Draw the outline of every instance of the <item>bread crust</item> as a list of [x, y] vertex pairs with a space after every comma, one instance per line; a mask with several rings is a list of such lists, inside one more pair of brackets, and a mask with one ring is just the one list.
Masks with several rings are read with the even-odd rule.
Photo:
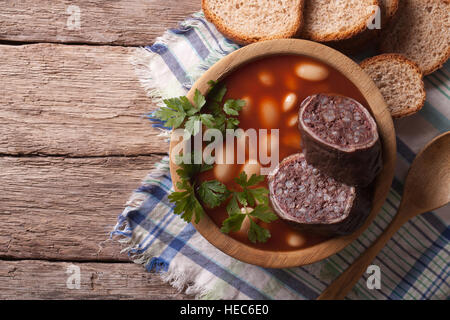
[[[361, 33], [367, 29], [367, 22], [373, 13], [367, 13], [364, 17], [360, 23], [354, 26], [350, 29], [346, 31], [338, 31], [331, 33], [327, 35], [323, 35], [311, 32], [304, 28], [303, 29], [301, 36], [303, 38], [319, 42], [327, 42], [344, 40], [349, 39]], [[367, 5], [379, 6], [379, 0], [371, 0], [371, 3]]]
[[[380, 40], [381, 29], [366, 29], [361, 33], [351, 38], [344, 40], [331, 42], [327, 44], [347, 54], [355, 54], [365, 49], [368, 44], [372, 41], [371, 45], [374, 45], [375, 49]], [[384, 29], [389, 28], [398, 10], [399, 0], [391, 0], [390, 2], [391, 6], [388, 8], [385, 6], [380, 6], [381, 10], [381, 28]], [[381, 4], [381, 1], [378, 2]]]
[[447, 61], [450, 57], [450, 47], [448, 47], [446, 55], [440, 60], [435, 62], [437, 63], [428, 69], [424, 70], [423, 69], [423, 74], [426, 75], [428, 75], [439, 69], [443, 67], [443, 66]]
[[391, 112], [391, 116], [394, 118], [402, 118], [413, 114], [419, 111], [424, 105], [426, 98], [426, 93], [423, 81], [423, 74], [421, 70], [417, 64], [409, 59], [405, 56], [401, 54], [393, 53], [387, 53], [368, 58], [360, 63], [361, 68], [363, 69], [367, 66], [377, 63], [387, 61], [391, 61], [395, 60], [404, 63], [408, 64], [419, 77], [421, 81], [420, 85], [421, 89], [421, 99], [414, 107], [403, 110], [400, 112]]
[[229, 39], [241, 45], [245, 45], [260, 41], [277, 39], [290, 38], [294, 37], [299, 34], [304, 22], [303, 16], [304, 4], [304, 0], [300, 0], [299, 7], [299, 13], [295, 23], [288, 29], [285, 32], [278, 35], [271, 36], [251, 37], [245, 34], [241, 33], [237, 33], [221, 21], [220, 17], [219, 17], [210, 11], [207, 4], [208, 0], [202, 0], [202, 9], [207, 20], [214, 24], [218, 30], [220, 32], [226, 36]]
[[[384, 30], [381, 36], [383, 40], [379, 43], [378, 48], [379, 53], [390, 53], [393, 51], [390, 47], [389, 42], [391, 41], [386, 41], [389, 34], [393, 31], [395, 24], [400, 18], [402, 10], [401, 4], [400, 2], [399, 9], [400, 14], [396, 15], [396, 16], [392, 24], [392, 28]], [[419, 68], [424, 76], [428, 75], [441, 68], [446, 62], [450, 57], [450, 44], [440, 60], [436, 60], [434, 64], [427, 68]], [[438, 0], [436, 1], [441, 1], [446, 4], [450, 4], [450, 0]], [[423, 0], [424, 1], [432, 2], [437, 0]], [[400, 51], [396, 53], [401, 53]], [[409, 57], [410, 61], [412, 59]]]

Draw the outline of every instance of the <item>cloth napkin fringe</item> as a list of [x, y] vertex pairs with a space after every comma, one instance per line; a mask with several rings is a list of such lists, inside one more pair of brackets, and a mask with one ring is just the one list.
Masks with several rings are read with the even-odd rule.
[[147, 96], [151, 99], [152, 104], [156, 104], [159, 108], [160, 107], [164, 106], [162, 99], [162, 94], [158, 88], [158, 84], [152, 75], [152, 70], [150, 66], [150, 62], [154, 54], [155, 53], [150, 52], [144, 48], [137, 48], [134, 53], [134, 54], [130, 56], [129, 61], [134, 67], [135, 73], [139, 80], [141, 85], [145, 91]]
[[[154, 75], [152, 67], [151, 61], [157, 54], [152, 51], [152, 48], [157, 48], [163, 46], [168, 46], [172, 43], [179, 41], [180, 35], [189, 31], [190, 29], [204, 27], [202, 20], [204, 17], [200, 11], [192, 15], [192, 17], [180, 23], [178, 29], [167, 30], [162, 36], [157, 38], [152, 46], [148, 46], [143, 48], [137, 48], [135, 52], [129, 59], [130, 63], [134, 66], [136, 74], [147, 95], [151, 100], [152, 104], [158, 108], [164, 106], [163, 97], [172, 96], [177, 96], [160, 91], [161, 85], [161, 80], [158, 74]], [[187, 92], [201, 75], [219, 60], [237, 49], [239, 46], [230, 42], [227, 48], [217, 47], [211, 49], [208, 55], [203, 61], [199, 63], [191, 70], [187, 70], [186, 77], [188, 81], [182, 85]], [[152, 121], [152, 112], [148, 116]]]
[[153, 257], [151, 259], [146, 267], [147, 271], [150, 272], [167, 272], [169, 268], [169, 263], [163, 259], [158, 257]]
[[169, 161], [169, 157], [165, 156], [161, 161], [156, 163], [154, 167], [145, 178], [143, 184], [136, 190], [132, 194], [129, 200], [127, 201], [125, 210], [119, 215], [118, 220], [113, 230], [110, 234], [110, 238], [118, 237], [116, 240], [122, 244], [127, 246], [121, 250], [121, 253], [127, 252], [133, 261], [138, 264], [145, 264], [154, 258], [154, 254], [148, 251], [141, 254], [135, 254], [139, 249], [140, 241], [132, 237], [133, 231], [127, 220], [127, 216], [129, 212], [135, 209], [138, 209], [147, 198], [149, 190], [144, 189], [149, 186], [146, 181], [161, 179], [168, 171]]
[[161, 279], [166, 283], [170, 284], [171, 286], [179, 291], [195, 297], [195, 299], [204, 299], [213, 300], [222, 299], [223, 297], [220, 293], [221, 291], [214, 290], [214, 285], [213, 276], [207, 274], [196, 268], [189, 267], [189, 264], [183, 264], [179, 263], [175, 264], [171, 263], [167, 271], [161, 274]]

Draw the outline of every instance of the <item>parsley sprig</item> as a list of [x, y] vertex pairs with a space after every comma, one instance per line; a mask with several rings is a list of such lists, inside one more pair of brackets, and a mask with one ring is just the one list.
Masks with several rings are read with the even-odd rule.
[[[221, 231], [228, 234], [231, 231], [239, 231], [242, 227], [243, 222], [247, 218], [250, 222], [248, 233], [249, 240], [254, 243], [259, 242], [266, 242], [271, 235], [269, 230], [262, 227], [255, 222], [255, 220], [260, 220], [267, 223], [277, 220], [277, 216], [273, 212], [268, 203], [268, 191], [265, 187], [254, 188], [264, 180], [264, 176], [253, 174], [248, 180], [246, 172], [241, 172], [239, 176], [235, 180], [242, 190], [232, 192], [232, 196], [227, 206], [227, 210], [229, 217], [223, 223]], [[253, 210], [249, 210], [249, 206], [254, 208]]]
[[177, 172], [182, 181], [177, 183], [177, 187], [180, 191], [174, 192], [169, 196], [169, 200], [175, 204], [174, 213], [182, 216], [180, 217], [189, 223], [195, 216], [195, 223], [198, 223], [205, 213], [203, 208], [202, 203], [211, 208], [215, 208], [221, 205], [229, 199], [229, 201], [226, 208], [229, 216], [222, 224], [221, 231], [225, 233], [235, 232], [240, 230], [245, 219], [249, 219], [250, 223], [248, 234], [249, 240], [254, 243], [259, 242], [266, 242], [271, 236], [270, 231], [259, 225], [256, 221], [258, 220], [268, 223], [278, 219], [268, 204], [268, 189], [256, 186], [265, 180], [263, 176], [254, 174], [248, 179], [246, 173], [242, 172], [235, 180], [240, 187], [239, 191], [231, 191], [222, 183], [216, 180], [203, 181], [199, 185], [194, 178], [200, 173], [210, 170], [212, 166], [203, 164], [183, 164], [183, 162]]
[[227, 91], [227, 88], [218, 84], [216, 81], [210, 80], [208, 83], [210, 87], [207, 97], [207, 108], [211, 113], [214, 117], [215, 121], [215, 128], [225, 133], [225, 129], [236, 129], [240, 123], [238, 119], [236, 118], [246, 103], [244, 100], [238, 100], [230, 99], [226, 100], [222, 107], [222, 102], [225, 95]]
[[176, 171], [181, 181], [177, 182], [177, 187], [180, 191], [171, 193], [168, 197], [169, 201], [175, 203], [174, 213], [178, 215], [187, 222], [190, 222], [194, 216], [197, 224], [205, 213], [203, 207], [197, 198], [196, 194], [198, 193], [203, 202], [209, 207], [214, 208], [220, 205], [228, 196], [228, 191], [225, 185], [216, 180], [210, 181], [205, 181], [200, 184], [194, 179], [201, 173], [212, 169], [212, 165], [194, 163], [194, 154], [191, 154], [191, 164], [180, 163], [180, 168]]
[[[212, 169], [213, 165], [201, 164], [194, 164], [194, 154], [191, 154], [191, 164], [181, 163], [177, 171], [180, 181], [176, 183], [178, 191], [169, 195], [169, 201], [175, 204], [174, 213], [181, 216], [185, 221], [198, 223], [205, 214], [204, 207], [215, 208], [228, 201], [226, 208], [229, 216], [223, 223], [221, 231], [227, 233], [240, 230], [245, 219], [249, 219], [250, 223], [248, 234], [249, 240], [253, 242], [266, 242], [271, 236], [269, 231], [258, 224], [258, 220], [268, 223], [278, 219], [268, 204], [268, 189], [257, 186], [264, 180], [263, 176], [253, 174], [249, 179], [244, 171], [235, 180], [239, 186], [239, 190], [231, 191], [221, 182], [214, 180], [200, 182], [196, 179], [200, 173]], [[181, 127], [185, 129], [191, 136], [195, 136], [200, 130], [200, 125], [217, 129], [224, 133], [226, 129], [236, 129], [239, 124], [238, 116], [245, 104], [244, 100], [227, 99], [224, 103], [223, 100], [227, 91], [226, 87], [214, 81], [209, 81], [209, 89], [206, 97], [197, 89], [191, 102], [187, 97], [180, 97], [163, 100], [165, 106], [156, 111], [154, 116], [164, 122], [166, 127], [171, 127], [175, 129]]]
[[191, 135], [195, 136], [200, 130], [199, 123], [203, 124], [208, 128], [216, 128], [223, 132], [227, 129], [235, 129], [239, 124], [237, 117], [245, 104], [244, 100], [227, 99], [222, 106], [222, 101], [227, 91], [226, 87], [214, 81], [208, 81], [210, 87], [208, 91], [207, 98], [202, 95], [200, 91], [196, 88], [192, 104], [185, 96], [163, 100], [165, 106], [155, 112], [154, 117], [159, 119], [164, 122], [166, 127], [170, 127], [175, 129], [184, 125], [185, 130]]
[[201, 113], [202, 108], [206, 105], [206, 99], [197, 88], [194, 95], [193, 102], [192, 104], [185, 96], [176, 98], [166, 99], [162, 101], [167, 105], [156, 111], [154, 116], [165, 122], [165, 126], [174, 128], [175, 129], [180, 127], [184, 123], [184, 128], [192, 135], [196, 135], [199, 131], [199, 126], [195, 124], [200, 122], [208, 128], [214, 128], [214, 120], [213, 115], [206, 113]]

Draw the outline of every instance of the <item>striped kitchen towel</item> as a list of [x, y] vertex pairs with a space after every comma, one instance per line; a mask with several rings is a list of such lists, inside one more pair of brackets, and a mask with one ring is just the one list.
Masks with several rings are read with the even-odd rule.
[[[428, 98], [425, 106], [418, 114], [396, 121], [398, 152], [398, 160], [395, 179], [385, 204], [372, 225], [355, 241], [342, 251], [325, 260], [308, 266], [284, 269], [271, 269], [254, 266], [233, 259], [212, 246], [192, 226], [173, 214], [173, 206], [166, 197], [172, 190], [167, 158], [163, 159], [133, 194], [126, 208], [119, 217], [113, 235], [118, 235], [135, 262], [144, 264], [148, 271], [159, 272], [163, 279], [179, 289], [200, 299], [315, 299], [339, 273], [347, 268], [352, 261], [372, 243], [390, 222], [399, 205], [404, 180], [409, 166], [420, 148], [438, 134], [449, 130], [450, 107], [450, 66], [448, 62], [443, 68], [425, 79]], [[407, 223], [392, 239], [373, 262], [381, 268], [381, 290], [369, 290], [364, 275], [347, 298], [354, 299], [448, 299], [450, 291], [449, 275], [450, 267], [450, 230], [448, 226], [450, 219], [450, 208], [448, 206], [420, 216]], [[152, 45], [138, 50], [132, 60], [139, 78], [153, 102], [160, 106], [163, 98], [185, 95], [194, 82], [209, 66], [222, 57], [240, 47], [223, 37], [199, 12], [182, 23], [178, 29], [168, 31]], [[168, 134], [159, 123], [162, 135]]]

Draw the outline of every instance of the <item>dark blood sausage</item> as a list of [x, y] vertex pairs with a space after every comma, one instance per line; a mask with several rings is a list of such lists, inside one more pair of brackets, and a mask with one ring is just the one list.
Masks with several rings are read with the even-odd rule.
[[299, 113], [299, 128], [301, 132], [303, 149], [307, 162], [333, 178], [348, 185], [368, 186], [382, 169], [381, 146], [376, 123], [367, 109], [354, 99], [337, 95], [318, 94], [306, 98], [301, 105]]
[[284, 159], [271, 173], [268, 177], [271, 204], [279, 217], [298, 229], [322, 235], [344, 235], [352, 233], [362, 225], [370, 212], [371, 204], [371, 193], [369, 189], [345, 185], [323, 174], [316, 168], [307, 163], [304, 155], [302, 153], [292, 155]]

